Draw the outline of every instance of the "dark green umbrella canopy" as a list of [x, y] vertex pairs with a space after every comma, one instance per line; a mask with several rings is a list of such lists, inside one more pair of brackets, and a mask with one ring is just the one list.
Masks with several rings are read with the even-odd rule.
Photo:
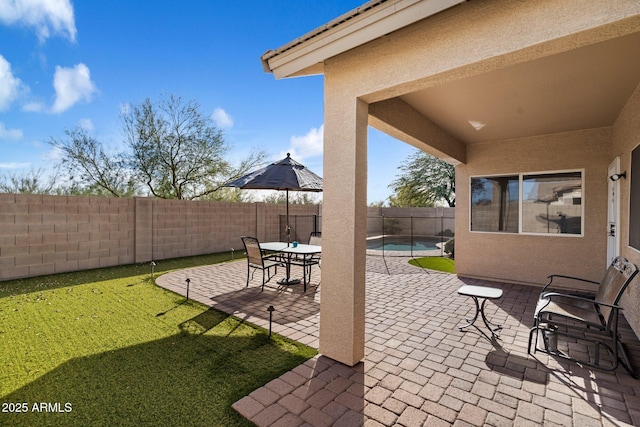
[[289, 212], [289, 190], [296, 191], [300, 191], [321, 192], [323, 184], [322, 179], [303, 165], [297, 162], [290, 157], [290, 153], [287, 153], [287, 157], [281, 160], [225, 184], [228, 187], [237, 187], [242, 189], [281, 190], [286, 190], [286, 212], [287, 222], [286, 231], [288, 244], [290, 239]]
[[323, 183], [321, 178], [301, 164], [292, 159], [287, 152], [287, 158], [280, 160], [228, 183], [224, 186], [243, 188], [241, 189], [264, 189], [283, 190], [304, 191], [321, 192]]

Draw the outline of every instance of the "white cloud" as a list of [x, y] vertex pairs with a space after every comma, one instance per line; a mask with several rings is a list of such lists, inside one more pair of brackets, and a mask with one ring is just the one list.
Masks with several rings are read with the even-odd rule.
[[41, 112], [45, 110], [46, 108], [44, 104], [40, 102], [34, 101], [33, 102], [29, 102], [23, 105], [22, 107], [22, 111], [27, 112]]
[[65, 111], [80, 101], [91, 101], [92, 96], [97, 90], [96, 86], [91, 80], [89, 68], [84, 64], [80, 63], [71, 68], [56, 66], [53, 85], [56, 92], [56, 98], [52, 108], [52, 113], [60, 113]]
[[41, 156], [42, 159], [46, 161], [57, 161], [62, 159], [64, 154], [61, 148], [56, 146], [54, 146], [47, 152]]
[[23, 87], [21, 80], [14, 76], [12, 72], [10, 63], [0, 54], [0, 111], [7, 110], [18, 97]]
[[17, 140], [22, 138], [23, 134], [22, 130], [18, 129], [6, 129], [4, 123], [0, 122], [0, 141], [1, 139], [12, 140]]
[[[301, 162], [306, 158], [320, 156], [323, 154], [323, 141], [324, 125], [322, 125], [318, 128], [312, 128], [304, 136], [292, 136], [290, 140], [290, 147], [288, 151], [295, 160]], [[286, 156], [286, 153], [281, 153], [281, 157]]]
[[0, 169], [18, 169], [25, 168], [30, 166], [30, 163], [25, 163], [10, 162], [6, 163], [0, 163]]
[[233, 120], [224, 109], [219, 107], [214, 110], [211, 116], [212, 119], [219, 128], [231, 128], [233, 125]]
[[79, 120], [79, 126], [83, 129], [89, 132], [92, 132], [94, 129], [94, 125], [91, 119], [87, 118], [83, 118]]
[[43, 42], [48, 38], [56, 34], [60, 34], [72, 41], [75, 41], [77, 32], [75, 24], [74, 11], [70, 0], [4, 0], [0, 2], [0, 22], [9, 25], [17, 25], [34, 28], [40, 41]]

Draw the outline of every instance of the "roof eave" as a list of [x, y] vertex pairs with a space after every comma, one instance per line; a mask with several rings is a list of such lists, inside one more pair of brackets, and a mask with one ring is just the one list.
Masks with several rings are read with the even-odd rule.
[[436, 14], [467, 0], [372, 0], [291, 42], [277, 49], [265, 52], [261, 58], [265, 72], [270, 72], [278, 79], [305, 75], [322, 74], [324, 70], [324, 60], [335, 56], [404, 27]]

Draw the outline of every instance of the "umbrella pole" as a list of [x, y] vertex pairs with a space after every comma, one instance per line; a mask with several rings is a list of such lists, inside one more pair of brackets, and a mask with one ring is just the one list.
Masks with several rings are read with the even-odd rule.
[[290, 242], [290, 235], [289, 214], [289, 191], [290, 190], [286, 189], [286, 228], [287, 242], [287, 246], [289, 246]]

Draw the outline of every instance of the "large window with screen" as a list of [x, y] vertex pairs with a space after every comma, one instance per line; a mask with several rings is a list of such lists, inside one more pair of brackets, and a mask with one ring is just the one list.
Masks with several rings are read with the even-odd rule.
[[522, 206], [522, 232], [527, 233], [562, 234], [582, 234], [582, 176], [581, 172], [564, 172], [555, 173], [528, 175], [523, 175], [522, 180], [523, 189]]
[[481, 177], [471, 178], [471, 231], [497, 232], [518, 233], [519, 203], [519, 176], [509, 176]]
[[533, 234], [574, 235], [583, 235], [583, 171], [559, 171], [497, 176], [471, 177], [471, 222], [470, 231]]

